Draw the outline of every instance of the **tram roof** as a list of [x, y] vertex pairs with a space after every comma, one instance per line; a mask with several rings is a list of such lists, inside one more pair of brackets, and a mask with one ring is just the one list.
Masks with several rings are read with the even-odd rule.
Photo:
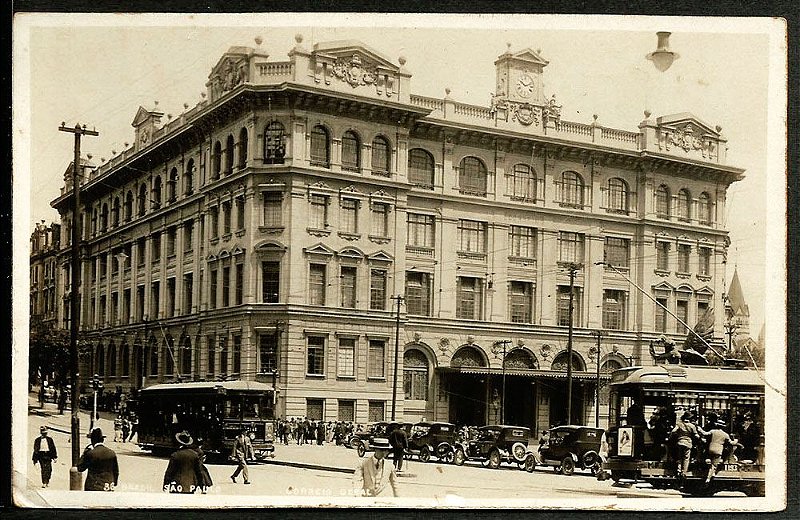
[[196, 391], [216, 391], [223, 389], [226, 391], [236, 391], [265, 392], [274, 390], [272, 386], [261, 382], [241, 380], [233, 381], [207, 381], [176, 383], [164, 383], [155, 385], [142, 389], [141, 392], [185, 391], [189, 390]]
[[681, 383], [716, 386], [754, 386], [763, 387], [764, 383], [761, 375], [754, 369], [730, 367], [678, 365], [663, 365], [641, 366], [622, 368], [613, 372], [611, 379], [611, 384], [654, 384]]

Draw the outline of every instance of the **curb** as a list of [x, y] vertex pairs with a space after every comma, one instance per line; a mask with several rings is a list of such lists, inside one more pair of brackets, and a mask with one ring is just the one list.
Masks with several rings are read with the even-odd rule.
[[270, 459], [272, 460], [267, 460], [259, 461], [259, 464], [263, 464], [265, 465], [270, 464], [307, 469], [353, 474], [354, 472], [354, 468], [350, 468], [334, 466], [329, 466], [311, 463], [310, 463]]

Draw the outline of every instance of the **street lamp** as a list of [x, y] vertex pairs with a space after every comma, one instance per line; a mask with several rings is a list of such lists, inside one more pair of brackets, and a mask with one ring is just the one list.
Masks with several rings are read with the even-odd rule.
[[94, 428], [94, 422], [97, 415], [97, 397], [98, 391], [102, 390], [104, 386], [102, 379], [100, 378], [98, 374], [94, 374], [90, 381], [89, 380], [90, 385], [93, 390], [93, 403], [92, 414], [90, 420], [90, 426], [89, 431], [91, 432]]
[[492, 348], [493, 354], [497, 357], [502, 353], [501, 363], [502, 369], [502, 386], [500, 404], [500, 424], [505, 424], [504, 417], [505, 394], [506, 380], [506, 375], [505, 364], [507, 352], [507, 345], [512, 342], [509, 340], [501, 340], [493, 343]]
[[672, 33], [661, 31], [656, 33], [658, 39], [657, 50], [646, 55], [647, 59], [653, 62], [654, 66], [661, 72], [664, 72], [670, 68], [675, 59], [679, 58], [679, 54], [669, 50], [669, 37]]

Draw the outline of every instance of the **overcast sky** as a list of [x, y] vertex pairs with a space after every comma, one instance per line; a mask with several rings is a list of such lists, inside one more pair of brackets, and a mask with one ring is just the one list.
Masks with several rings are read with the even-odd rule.
[[[443, 98], [446, 86], [456, 101], [487, 105], [495, 84], [494, 61], [510, 43], [513, 52], [530, 46], [551, 63], [545, 68], [545, 95], [556, 94], [564, 119], [589, 123], [595, 113], [601, 125], [635, 131], [647, 107], [657, 116], [688, 111], [712, 126], [719, 125], [728, 141], [728, 164], [747, 169], [746, 178], [729, 189], [725, 220], [732, 240], [726, 284], [737, 266], [752, 318], [753, 337], [764, 321], [767, 181], [768, 170], [782, 187], [784, 172], [767, 169], [768, 92], [769, 46], [764, 24], [716, 20], [713, 25], [702, 20], [568, 17], [556, 18], [471, 16], [455, 18], [383, 17], [359, 15], [317, 18], [327, 26], [316, 25], [310, 16], [210, 16], [181, 17], [112, 15], [92, 18], [60, 16], [19, 20], [15, 30], [15, 144], [14, 195], [29, 193], [15, 208], [15, 224], [28, 234], [37, 220], [56, 221], [59, 215], [49, 206], [63, 184], [63, 173], [72, 157], [72, 135], [57, 131], [60, 122], [85, 124], [100, 131], [99, 137], [84, 137], [83, 152], [93, 154], [96, 163], [133, 141], [132, 120], [139, 106], [152, 107], [156, 100], [162, 112], [178, 115], [186, 102], [192, 107], [199, 101], [212, 66], [230, 46], [254, 46], [257, 35], [271, 60], [284, 62], [298, 32], [303, 35], [306, 48], [324, 40], [359, 39], [396, 63], [399, 56], [406, 57], [413, 93]], [[681, 56], [666, 73], [658, 72], [644, 56], [656, 48], [656, 30], [673, 31], [669, 45]]]

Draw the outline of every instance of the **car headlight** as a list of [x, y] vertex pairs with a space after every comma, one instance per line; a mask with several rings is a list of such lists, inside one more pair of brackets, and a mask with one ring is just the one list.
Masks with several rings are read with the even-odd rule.
[[255, 440], [255, 434], [250, 432], [249, 437], [251, 440]]

